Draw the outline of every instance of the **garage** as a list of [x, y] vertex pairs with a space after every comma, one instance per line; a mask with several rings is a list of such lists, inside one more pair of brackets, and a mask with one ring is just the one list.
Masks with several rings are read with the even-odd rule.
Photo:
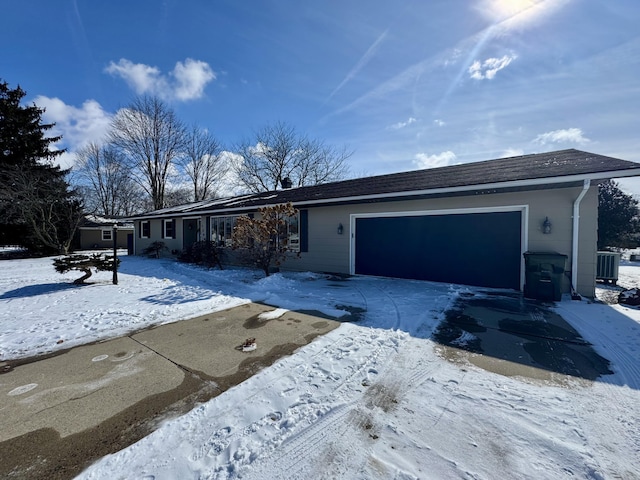
[[445, 214], [389, 214], [382, 216], [354, 216], [354, 273], [358, 274], [424, 280], [499, 288], [520, 289], [522, 249], [522, 210], [493, 212]]

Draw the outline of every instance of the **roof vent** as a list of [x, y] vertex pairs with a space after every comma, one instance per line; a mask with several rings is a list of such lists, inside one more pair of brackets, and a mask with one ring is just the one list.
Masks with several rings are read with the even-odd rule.
[[281, 179], [281, 185], [283, 189], [288, 189], [292, 188], [292, 180], [288, 177], [284, 177], [286, 178]]

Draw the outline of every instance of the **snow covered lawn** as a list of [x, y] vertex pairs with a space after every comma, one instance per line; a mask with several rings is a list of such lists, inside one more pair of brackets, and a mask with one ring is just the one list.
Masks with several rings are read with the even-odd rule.
[[[514, 478], [548, 479], [567, 478], [640, 478], [640, 313], [637, 309], [566, 300], [558, 304], [557, 311], [609, 360], [614, 373], [592, 383], [578, 378], [555, 384], [497, 375], [470, 365], [456, 365], [440, 357], [431, 334], [459, 294], [475, 291], [469, 287], [412, 281], [352, 277], [347, 281], [309, 273], [275, 275], [266, 279], [249, 270], [208, 271], [176, 263], [124, 256], [117, 286], [111, 285], [110, 273], [95, 274], [94, 283], [80, 288], [69, 284], [76, 274], [58, 275], [53, 269], [51, 259], [0, 261], [0, 360], [30, 356], [118, 335], [153, 324], [172, 322], [251, 301], [260, 301], [286, 309], [320, 311], [333, 316], [364, 310], [360, 321], [345, 324], [184, 416], [165, 422], [156, 432], [121, 452], [104, 458], [79, 476], [88, 479], [210, 479], [341, 478], [384, 479], [464, 478], [473, 479]], [[620, 283], [628, 287], [640, 284], [640, 264], [623, 264]]]

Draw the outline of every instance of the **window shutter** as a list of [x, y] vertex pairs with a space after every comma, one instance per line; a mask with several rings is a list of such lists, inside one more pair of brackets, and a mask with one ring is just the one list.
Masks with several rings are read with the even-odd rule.
[[300, 210], [300, 227], [299, 225], [300, 231], [299, 233], [300, 237], [300, 252], [308, 252], [308, 210]]
[[138, 238], [142, 238], [142, 221], [138, 221]]
[[172, 221], [171, 219], [172, 225], [172, 238], [175, 239], [176, 237], [176, 221], [174, 218]]

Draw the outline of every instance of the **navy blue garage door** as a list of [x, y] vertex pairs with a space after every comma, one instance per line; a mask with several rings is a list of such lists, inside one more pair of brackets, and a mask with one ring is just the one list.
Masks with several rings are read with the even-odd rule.
[[520, 289], [521, 243], [521, 212], [508, 212], [413, 216], [356, 218], [355, 259], [355, 273], [360, 274], [424, 280], [500, 288]]

